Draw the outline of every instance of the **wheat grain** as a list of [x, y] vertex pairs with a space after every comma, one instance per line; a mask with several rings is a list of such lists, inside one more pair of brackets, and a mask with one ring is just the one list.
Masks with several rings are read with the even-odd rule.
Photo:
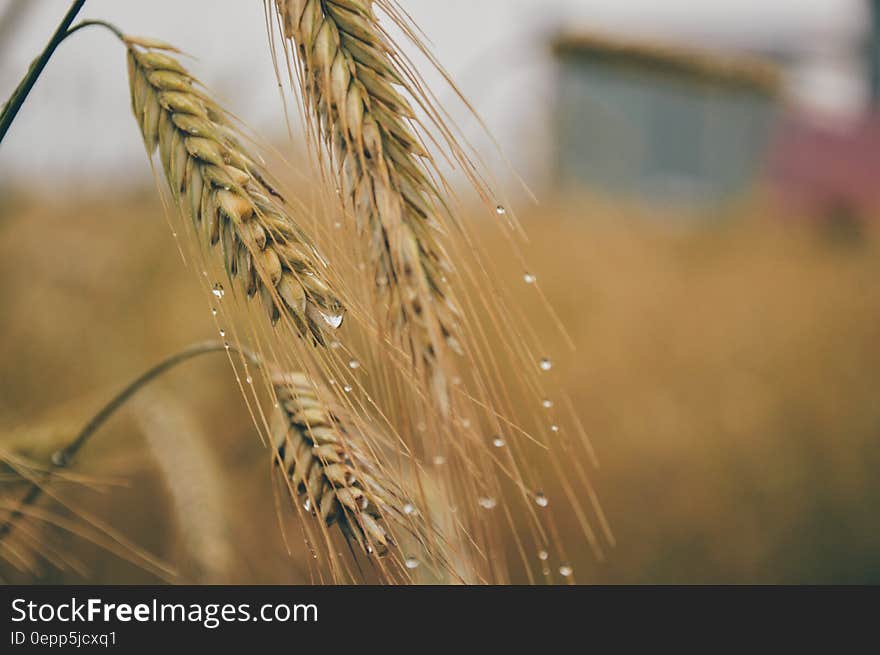
[[342, 323], [343, 307], [337, 296], [320, 274], [323, 259], [293, 218], [288, 205], [270, 182], [266, 173], [244, 147], [240, 137], [223, 110], [198, 88], [196, 81], [170, 52], [171, 46], [141, 39], [126, 38], [132, 104], [148, 153], [152, 154], [158, 149], [162, 165], [173, 196], [181, 212], [190, 217], [212, 246], [221, 245], [226, 271], [230, 278], [241, 277], [248, 298], [259, 293], [274, 325], [282, 316], [288, 316], [301, 334], [311, 333], [317, 341], [323, 343], [325, 330], [337, 328]]
[[344, 201], [357, 217], [359, 230], [365, 235], [377, 289], [388, 304], [390, 331], [396, 342], [406, 350], [417, 370], [428, 378], [441, 410], [448, 412], [448, 382], [451, 365], [448, 349], [461, 354], [458, 314], [445, 278], [451, 267], [438, 237], [440, 197], [423, 164], [430, 159], [410, 125], [416, 114], [397, 86], [410, 92], [372, 10], [372, 0], [276, 0], [286, 36], [296, 44], [303, 95], [315, 118], [322, 137], [334, 159]]
[[328, 407], [322, 399], [326, 397], [303, 373], [275, 374], [273, 381], [279, 407], [273, 427], [274, 444], [293, 489], [301, 498], [306, 510], [312, 512], [329, 526], [338, 523], [345, 535], [354, 539], [366, 553], [386, 554], [394, 542], [384, 523], [391, 519], [405, 525], [411, 518], [404, 520], [406, 502], [400, 487], [381, 471], [364, 442], [363, 435], [346, 422], [338, 409]]

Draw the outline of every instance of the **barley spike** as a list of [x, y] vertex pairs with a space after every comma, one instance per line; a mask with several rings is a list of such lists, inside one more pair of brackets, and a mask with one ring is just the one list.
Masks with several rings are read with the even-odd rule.
[[458, 312], [449, 291], [445, 276], [452, 270], [438, 236], [441, 199], [424, 165], [431, 160], [412, 129], [415, 113], [401, 90], [415, 96], [391, 54], [393, 48], [383, 34], [374, 13], [372, 0], [276, 0], [285, 35], [295, 43], [304, 98], [334, 163], [344, 201], [357, 217], [358, 227], [366, 239], [377, 291], [387, 303], [390, 334], [409, 356], [416, 370], [428, 379], [435, 399], [445, 415], [449, 409], [449, 350], [461, 353]]
[[363, 441], [363, 435], [345, 422], [340, 411], [329, 408], [318, 395], [318, 390], [305, 374], [287, 373], [273, 375], [273, 383], [279, 407], [272, 427], [274, 446], [293, 491], [299, 495], [306, 510], [317, 516], [329, 526], [338, 524], [346, 536], [355, 540], [364, 552], [385, 555], [395, 543], [386, 528], [386, 521], [395, 520], [403, 524], [405, 500], [399, 487], [380, 470]]
[[239, 279], [248, 297], [260, 296], [273, 324], [286, 315], [302, 335], [310, 335], [323, 345], [325, 331], [339, 328], [343, 314], [342, 304], [321, 274], [325, 262], [292, 216], [289, 206], [269, 181], [269, 176], [247, 151], [226, 113], [202, 91], [195, 79], [171, 53], [173, 49], [158, 42], [127, 37], [131, 102], [149, 155], [157, 151], [175, 202], [212, 246], [220, 246], [228, 277]]

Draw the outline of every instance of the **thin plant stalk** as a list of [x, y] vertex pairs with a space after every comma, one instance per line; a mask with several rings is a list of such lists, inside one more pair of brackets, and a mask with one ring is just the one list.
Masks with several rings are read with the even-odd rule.
[[57, 48], [70, 34], [69, 29], [74, 20], [83, 7], [86, 0], [75, 0], [70, 7], [43, 51], [32, 63], [24, 77], [16, 88], [11, 96], [4, 106], [0, 118], [0, 144], [40, 75]]
[[170, 356], [145, 372], [122, 390], [96, 413], [69, 444], [52, 455], [50, 468], [42, 477], [41, 481], [34, 481], [15, 509], [6, 519], [0, 527], [0, 541], [14, 530], [16, 521], [23, 515], [23, 511], [38, 500], [43, 492], [43, 485], [55, 470], [67, 467], [77, 453], [88, 441], [128, 400], [149, 383], [180, 364], [202, 355], [220, 352], [236, 351], [257, 366], [261, 365], [261, 360], [254, 354], [244, 349], [238, 349], [217, 341], [209, 341], [196, 344]]

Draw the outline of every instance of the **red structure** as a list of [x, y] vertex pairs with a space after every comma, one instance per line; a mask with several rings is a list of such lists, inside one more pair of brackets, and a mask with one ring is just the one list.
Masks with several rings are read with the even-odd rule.
[[782, 120], [769, 158], [768, 171], [771, 188], [785, 206], [795, 212], [819, 218], [836, 216], [844, 213], [859, 218], [870, 215], [880, 215], [880, 113], [872, 112], [850, 125], [829, 127], [802, 117], [789, 117]]

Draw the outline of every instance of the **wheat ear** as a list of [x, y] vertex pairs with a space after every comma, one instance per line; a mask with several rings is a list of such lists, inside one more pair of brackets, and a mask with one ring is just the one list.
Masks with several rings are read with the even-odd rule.
[[410, 524], [417, 517], [406, 517], [406, 501], [400, 488], [380, 468], [364, 442], [363, 434], [346, 422], [341, 412], [325, 404], [326, 393], [319, 396], [318, 388], [303, 373], [274, 374], [273, 383], [279, 406], [273, 426], [273, 439], [279, 460], [289, 478], [291, 489], [300, 496], [306, 510], [313, 513], [329, 526], [338, 523], [345, 535], [355, 540], [364, 552], [385, 555], [393, 544], [392, 537], [385, 525], [387, 521], [396, 521], [412, 532]]
[[389, 305], [390, 333], [408, 353], [417, 370], [427, 376], [442, 410], [448, 410], [447, 349], [460, 353], [458, 313], [447, 288], [448, 260], [437, 236], [439, 197], [423, 163], [429, 158], [410, 126], [416, 115], [397, 87], [411, 91], [390, 53], [391, 49], [378, 24], [370, 0], [276, 0], [285, 35], [297, 45], [303, 95], [334, 161], [345, 201], [357, 217], [359, 230], [366, 235], [376, 286]]
[[288, 205], [268, 180], [267, 175], [242, 145], [242, 140], [224, 111], [198, 88], [196, 81], [170, 52], [174, 48], [154, 41], [126, 37], [132, 104], [148, 153], [153, 154], [158, 148], [162, 165], [173, 196], [181, 211], [190, 217], [212, 246], [221, 245], [226, 269], [230, 278], [241, 277], [248, 298], [260, 293], [273, 325], [283, 316], [289, 317], [302, 335], [310, 333], [322, 344], [324, 330], [337, 328], [342, 322], [343, 306], [319, 272], [324, 260], [292, 217]]

